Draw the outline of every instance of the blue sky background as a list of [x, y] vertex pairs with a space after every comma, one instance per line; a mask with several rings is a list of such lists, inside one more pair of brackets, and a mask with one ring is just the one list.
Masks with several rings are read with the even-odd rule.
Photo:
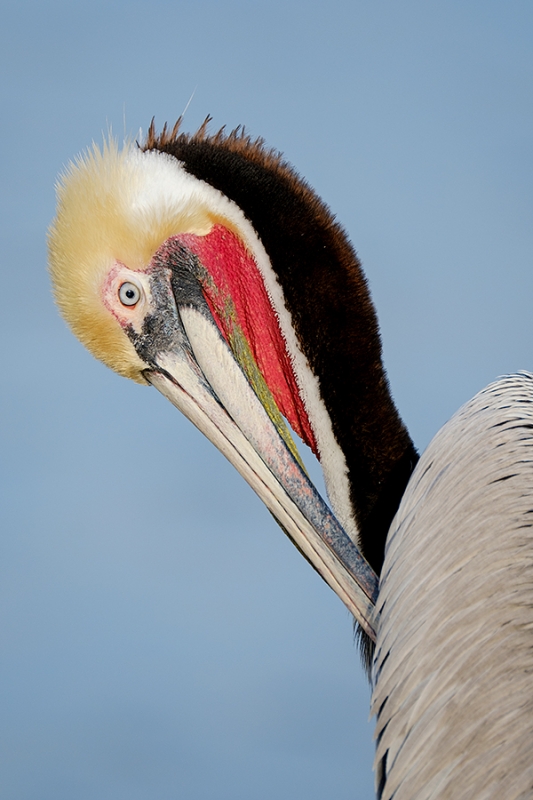
[[46, 271], [45, 231], [54, 213], [54, 180], [64, 164], [111, 127], [119, 137], [180, 116], [193, 92], [184, 127], [193, 131], [209, 112], [214, 128], [242, 124], [281, 150], [327, 201], [349, 233], [363, 261], [381, 320], [386, 364], [397, 403], [420, 449], [463, 402], [501, 373], [532, 368], [533, 6], [529, 0], [262, 2], [53, 2], [19, 2], [0, 6], [2, 143], [0, 158], [2, 402], [0, 454], [0, 676], [1, 796], [7, 800], [294, 800], [371, 800], [372, 724], [367, 721], [369, 694], [352, 640], [351, 621], [343, 606], [288, 542], [248, 487], [224, 460], [157, 392], [123, 380], [92, 359], [69, 333], [53, 306]]

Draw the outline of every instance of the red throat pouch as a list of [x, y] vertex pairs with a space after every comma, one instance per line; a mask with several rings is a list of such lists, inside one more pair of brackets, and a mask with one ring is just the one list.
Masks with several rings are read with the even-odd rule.
[[240, 328], [258, 367], [281, 413], [287, 420], [292, 428], [317, 456], [317, 446], [304, 403], [301, 397], [292, 364], [278, 319], [266, 290], [262, 276], [253, 256], [236, 234], [222, 225], [216, 224], [208, 235], [182, 234], [177, 237], [188, 249], [196, 255], [209, 276], [203, 285], [203, 290], [213, 316], [221, 332], [230, 345], [234, 338], [235, 326]]

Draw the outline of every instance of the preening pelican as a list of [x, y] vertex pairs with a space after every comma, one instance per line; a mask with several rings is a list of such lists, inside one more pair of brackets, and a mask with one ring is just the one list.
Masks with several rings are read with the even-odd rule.
[[[372, 708], [377, 717], [376, 788], [381, 798], [533, 798], [533, 457], [533, 378], [525, 373], [498, 381], [475, 397], [439, 432], [420, 461], [392, 400], [382, 362], [377, 320], [358, 257], [326, 206], [279, 155], [240, 132], [208, 136], [205, 123], [195, 135], [181, 134], [178, 125], [157, 135], [152, 125], [144, 145], [106, 143], [102, 151], [95, 147], [68, 168], [58, 185], [58, 213], [50, 233], [50, 267], [57, 303], [76, 335], [96, 356], [125, 377], [156, 386], [227, 456], [266, 504], [287, 534], [353, 613], [361, 629], [364, 657], [370, 662], [375, 641]], [[332, 514], [306, 475], [289, 427], [315, 452], [323, 468]]]

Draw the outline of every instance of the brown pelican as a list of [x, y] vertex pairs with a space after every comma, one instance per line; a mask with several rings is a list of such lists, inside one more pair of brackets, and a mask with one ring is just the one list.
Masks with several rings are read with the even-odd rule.
[[[57, 303], [75, 333], [97, 357], [124, 376], [156, 386], [227, 456], [266, 504], [289, 537], [354, 614], [361, 627], [364, 656], [370, 662], [375, 640], [372, 707], [377, 719], [376, 789], [382, 798], [533, 798], [533, 475], [533, 378], [525, 373], [498, 381], [475, 397], [439, 433], [417, 465], [418, 455], [393, 403], [382, 363], [377, 320], [357, 255], [326, 206], [279, 155], [241, 133], [207, 135], [207, 121], [194, 136], [180, 133], [179, 124], [157, 136], [152, 124], [143, 147], [129, 143], [121, 151], [113, 141], [93, 149], [68, 168], [58, 184], [58, 214], [50, 233], [50, 266]], [[307, 477], [289, 428], [312, 448], [322, 466], [333, 515]]]

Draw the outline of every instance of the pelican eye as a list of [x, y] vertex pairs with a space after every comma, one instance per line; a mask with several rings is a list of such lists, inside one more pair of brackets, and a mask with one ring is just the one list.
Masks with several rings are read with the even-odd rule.
[[120, 286], [118, 294], [121, 302], [124, 306], [133, 306], [137, 304], [141, 296], [140, 288], [130, 282], [125, 282]]

